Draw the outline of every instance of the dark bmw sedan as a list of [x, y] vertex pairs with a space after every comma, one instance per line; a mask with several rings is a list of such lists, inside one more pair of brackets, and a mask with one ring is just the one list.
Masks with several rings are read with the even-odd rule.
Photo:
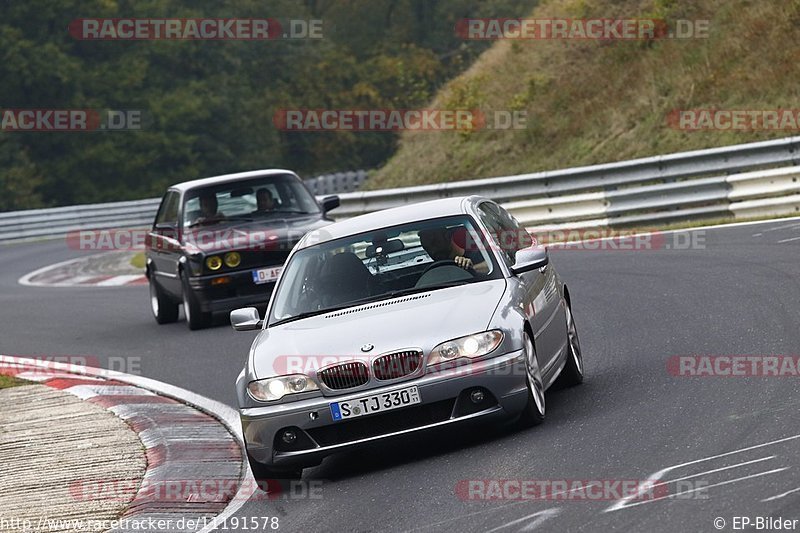
[[176, 322], [181, 304], [190, 330], [209, 326], [214, 313], [221, 313], [245, 306], [265, 308], [284, 263], [294, 245], [309, 231], [318, 229], [332, 223], [325, 215], [340, 204], [337, 196], [326, 197], [319, 203], [295, 173], [285, 170], [261, 170], [195, 180], [173, 185], [165, 193], [146, 241], [146, 274], [149, 281], [151, 309], [158, 324]]

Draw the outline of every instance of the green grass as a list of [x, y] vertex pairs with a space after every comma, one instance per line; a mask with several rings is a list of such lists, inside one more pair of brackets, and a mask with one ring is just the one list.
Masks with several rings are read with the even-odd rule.
[[144, 252], [137, 252], [130, 260], [130, 264], [134, 267], [140, 269], [144, 269], [146, 265], [146, 258]]
[[0, 375], [0, 389], [4, 389], [18, 386], [30, 384], [30, 382], [23, 380], [18, 379], [12, 376]]
[[537, 18], [622, 18], [659, 17], [668, 20], [710, 20], [709, 38], [653, 41], [498, 41], [463, 74], [449, 82], [430, 104], [430, 108], [477, 109], [490, 116], [495, 111], [520, 110], [527, 112], [527, 128], [515, 130], [480, 130], [472, 132], [407, 132], [401, 136], [397, 154], [365, 184], [368, 190], [499, 176], [595, 164], [797, 135], [797, 131], [681, 131], [670, 126], [666, 117], [675, 109], [793, 109], [800, 100], [800, 60], [800, 0], [761, 2], [749, 0], [698, 0], [694, 2], [668, 2], [664, 0], [550, 0], [541, 2], [529, 16]]

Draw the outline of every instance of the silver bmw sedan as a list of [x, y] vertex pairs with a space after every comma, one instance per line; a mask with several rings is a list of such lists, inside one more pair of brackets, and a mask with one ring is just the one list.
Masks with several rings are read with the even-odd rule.
[[549, 262], [548, 254], [503, 207], [488, 199], [472, 196], [425, 202], [354, 217], [310, 232], [295, 245], [279, 278], [263, 320], [254, 307], [231, 312], [231, 322], [236, 331], [259, 330], [237, 382], [237, 394], [248, 457], [256, 479], [293, 478], [331, 453], [408, 433], [457, 424], [520, 419], [521, 424], [536, 425], [545, 419], [545, 391], [558, 380], [568, 386], [583, 382], [583, 362], [568, 289]]

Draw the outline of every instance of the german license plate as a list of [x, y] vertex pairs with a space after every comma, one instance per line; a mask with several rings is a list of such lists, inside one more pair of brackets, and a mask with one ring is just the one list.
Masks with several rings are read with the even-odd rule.
[[338, 421], [391, 410], [420, 403], [421, 400], [417, 385], [405, 388], [383, 393], [366, 396], [352, 400], [331, 403], [330, 408], [333, 419]]
[[255, 270], [252, 273], [253, 280], [255, 284], [262, 284], [266, 283], [273, 282], [278, 279], [280, 274], [283, 269], [283, 265], [279, 267], [275, 267]]

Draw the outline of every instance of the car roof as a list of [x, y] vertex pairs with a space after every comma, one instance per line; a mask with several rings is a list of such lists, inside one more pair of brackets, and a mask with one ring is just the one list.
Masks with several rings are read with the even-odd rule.
[[361, 233], [418, 221], [470, 213], [470, 207], [487, 199], [477, 196], [463, 196], [451, 198], [440, 199], [411, 204], [369, 213], [340, 221], [311, 232], [299, 242], [298, 249]]
[[175, 184], [169, 187], [169, 190], [176, 190], [182, 192], [193, 189], [230, 182], [234, 182], [253, 178], [277, 175], [290, 175], [298, 177], [293, 171], [282, 169], [263, 169], [210, 177], [187, 181]]

